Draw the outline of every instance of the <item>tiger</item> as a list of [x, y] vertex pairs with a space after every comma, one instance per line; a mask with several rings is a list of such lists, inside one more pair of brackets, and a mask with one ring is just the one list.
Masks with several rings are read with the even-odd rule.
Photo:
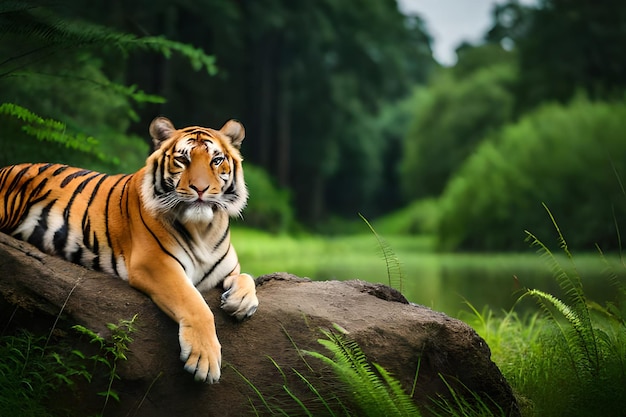
[[218, 382], [221, 374], [221, 346], [217, 337], [213, 313], [200, 292], [222, 284], [221, 309], [240, 321], [253, 315], [258, 307], [255, 282], [250, 274], [242, 273], [236, 252], [231, 243], [229, 218], [241, 215], [249, 197], [244, 178], [240, 148], [246, 131], [240, 121], [228, 120], [220, 130], [197, 126], [176, 129], [169, 119], [157, 116], [148, 128], [156, 149], [149, 155], [144, 166], [135, 173], [111, 175], [65, 165], [49, 163], [17, 164], [0, 169], [0, 232], [30, 243], [42, 251], [90, 268], [118, 276], [151, 298], [156, 305], [179, 325], [180, 358], [195, 380], [210, 383]]

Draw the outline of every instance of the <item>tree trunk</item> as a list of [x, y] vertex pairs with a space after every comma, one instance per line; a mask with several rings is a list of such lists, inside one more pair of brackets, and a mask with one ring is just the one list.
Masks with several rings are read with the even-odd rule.
[[278, 184], [283, 187], [287, 187], [291, 186], [289, 177], [290, 169], [291, 139], [291, 99], [289, 78], [288, 74], [284, 74], [280, 84], [279, 97], [277, 109], [278, 131], [277, 161], [278, 165], [277, 172]]

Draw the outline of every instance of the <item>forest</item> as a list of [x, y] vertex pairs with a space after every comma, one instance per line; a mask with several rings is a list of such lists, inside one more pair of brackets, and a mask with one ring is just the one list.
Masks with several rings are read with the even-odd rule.
[[546, 206], [565, 230], [574, 231], [570, 245], [592, 250], [596, 244], [607, 250], [618, 249], [617, 233], [625, 210], [623, 186], [626, 112], [624, 102], [626, 59], [621, 52], [626, 36], [623, 22], [626, 6], [617, 0], [602, 2], [544, 0], [530, 7], [513, 0], [493, 7], [492, 26], [481, 43], [458, 45], [456, 65], [444, 68], [433, 59], [430, 36], [420, 15], [402, 15], [394, 0], [329, 1], [239, 1], [97, 2], [86, 8], [82, 2], [67, 0], [59, 2], [3, 2], [0, 6], [0, 135], [0, 165], [37, 160], [58, 161], [111, 172], [133, 172], [141, 166], [150, 149], [147, 127], [154, 116], [165, 115], [179, 127], [193, 124], [218, 127], [231, 117], [243, 121], [248, 136], [243, 148], [251, 197], [245, 224], [274, 232], [307, 231], [342, 234], [362, 215], [370, 219], [393, 217], [393, 233], [435, 235], [439, 250], [516, 250], [527, 247], [523, 230], [546, 231], [551, 228]]

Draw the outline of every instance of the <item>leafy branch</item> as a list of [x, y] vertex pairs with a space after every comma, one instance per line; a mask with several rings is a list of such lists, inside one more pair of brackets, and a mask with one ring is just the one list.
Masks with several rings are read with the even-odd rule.
[[149, 50], [159, 53], [168, 59], [175, 52], [188, 59], [193, 69], [199, 71], [204, 69], [210, 75], [215, 75], [217, 71], [214, 57], [206, 54], [202, 49], [183, 43], [156, 36], [139, 37], [133, 34], [118, 32], [106, 27], [82, 21], [73, 21], [61, 19], [45, 8], [31, 7], [21, 2], [1, 2], [0, 7], [0, 33], [7, 41], [20, 42], [24, 45], [22, 50], [0, 61], [0, 68], [6, 67], [0, 74], [0, 78], [9, 75], [26, 66], [52, 56], [57, 52], [63, 50], [85, 50], [116, 49], [125, 54], [138, 50]]
[[35, 138], [40, 141], [52, 142], [64, 145], [65, 147], [96, 156], [100, 161], [115, 162], [115, 160], [109, 158], [102, 153], [98, 149], [99, 142], [93, 137], [80, 133], [73, 135], [68, 132], [65, 124], [56, 120], [42, 117], [21, 106], [11, 103], [0, 103], [0, 116], [4, 115], [14, 119], [20, 122], [20, 129], [26, 134]]

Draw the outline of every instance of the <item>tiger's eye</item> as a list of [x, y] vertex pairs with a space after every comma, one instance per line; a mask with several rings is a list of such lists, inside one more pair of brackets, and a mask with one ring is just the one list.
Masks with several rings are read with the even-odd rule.
[[174, 156], [174, 160], [180, 164], [184, 166], [186, 166], [188, 165], [190, 161], [189, 160], [186, 156], [182, 155], [177, 155], [179, 156]]
[[224, 161], [224, 157], [220, 156], [218, 156], [214, 158], [213, 157], [212, 164], [217, 167], [218, 166]]

